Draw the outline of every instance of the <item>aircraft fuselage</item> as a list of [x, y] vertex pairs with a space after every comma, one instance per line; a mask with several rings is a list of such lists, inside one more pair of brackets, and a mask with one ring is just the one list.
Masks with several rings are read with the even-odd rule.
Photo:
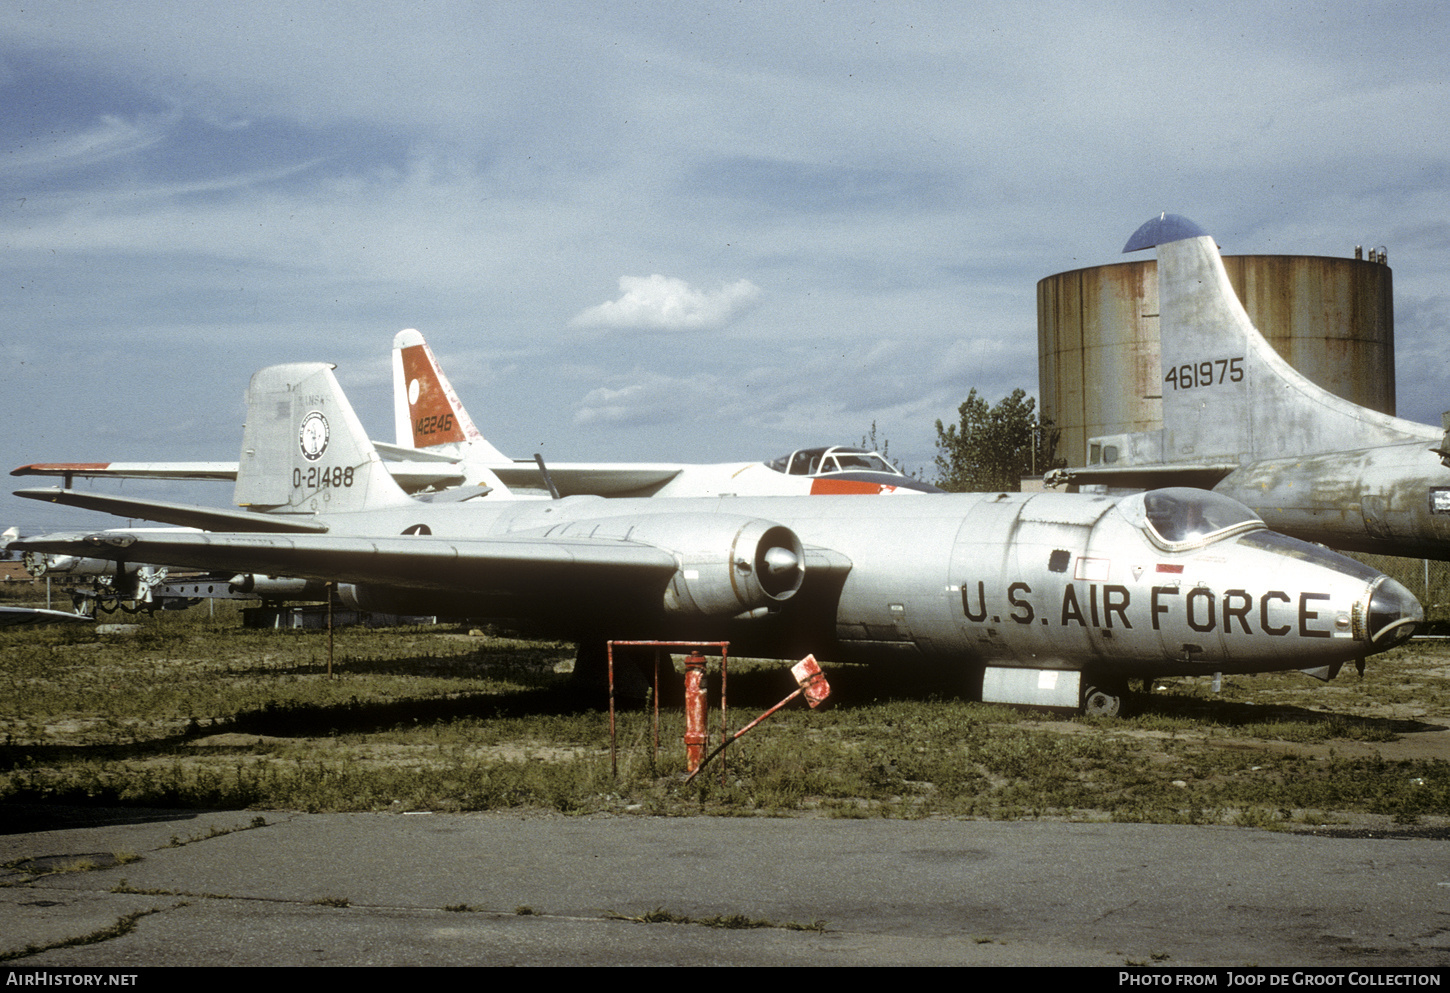
[[[887, 501], [867, 508], [855, 501], [785, 498], [679, 500], [668, 503], [589, 498], [477, 508], [420, 506], [336, 517], [331, 535], [430, 534], [433, 541], [513, 535], [622, 535], [662, 516], [676, 517], [688, 531], [711, 521], [755, 519], [793, 530], [806, 550], [805, 579], [798, 593], [760, 606], [730, 600], [710, 608], [693, 607], [689, 588], [712, 568], [739, 570], [738, 548], [685, 561], [650, 594], [585, 578], [572, 587], [542, 580], [537, 589], [520, 582], [517, 570], [492, 594], [486, 579], [438, 573], [438, 589], [402, 588], [360, 577], [353, 594], [361, 606], [410, 612], [524, 618], [576, 637], [727, 637], [742, 650], [779, 658], [812, 652], [826, 659], [867, 662], [891, 658], [1050, 670], [1097, 669], [1120, 677], [1281, 670], [1339, 664], [1381, 650], [1370, 639], [1386, 624], [1420, 612], [1404, 587], [1353, 561], [1245, 522], [1203, 543], [1166, 548], [1147, 529], [1143, 495], [1123, 499], [1046, 493], [949, 495], [926, 501]], [[337, 564], [319, 562], [318, 575], [337, 573]]]
[[1256, 461], [1226, 476], [1213, 490], [1251, 506], [1274, 531], [1352, 551], [1420, 557], [1450, 558], [1450, 473], [1425, 441], [1405, 444]]

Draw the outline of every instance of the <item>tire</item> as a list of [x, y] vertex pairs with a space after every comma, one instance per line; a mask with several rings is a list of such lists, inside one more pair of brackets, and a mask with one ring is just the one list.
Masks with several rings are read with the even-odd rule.
[[1123, 714], [1126, 694], [1126, 688], [1104, 683], [1085, 685], [1081, 708], [1084, 716], [1109, 717], [1117, 717]]

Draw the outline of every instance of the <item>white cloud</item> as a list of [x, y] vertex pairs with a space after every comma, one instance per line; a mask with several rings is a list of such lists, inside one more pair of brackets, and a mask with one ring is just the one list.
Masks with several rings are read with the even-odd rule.
[[622, 297], [584, 310], [571, 321], [572, 326], [669, 330], [713, 329], [722, 327], [733, 317], [756, 302], [762, 292], [755, 284], [743, 279], [712, 292], [696, 290], [683, 280], [656, 274], [647, 277], [622, 276], [619, 281]]
[[718, 377], [704, 373], [679, 376], [637, 370], [625, 376], [615, 377], [616, 386], [599, 386], [588, 392], [578, 404], [573, 423], [580, 425], [603, 423], [616, 425], [677, 424], [710, 417], [712, 413], [736, 400], [736, 391]]
[[656, 393], [643, 385], [635, 384], [617, 390], [603, 387], [590, 391], [583, 400], [575, 416], [575, 424], [587, 424], [595, 422], [617, 423], [635, 423], [652, 421], [659, 415], [659, 404]]
[[106, 160], [135, 154], [153, 146], [165, 138], [166, 128], [173, 119], [169, 117], [143, 116], [131, 121], [119, 115], [108, 114], [103, 116], [88, 130], [71, 133], [48, 134], [39, 139], [32, 139], [19, 147], [6, 150], [4, 164], [7, 168], [56, 170], [70, 167], [89, 166]]

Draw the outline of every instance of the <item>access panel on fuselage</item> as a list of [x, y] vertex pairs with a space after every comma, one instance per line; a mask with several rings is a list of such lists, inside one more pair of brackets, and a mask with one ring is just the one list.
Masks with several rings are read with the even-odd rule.
[[946, 592], [950, 582], [950, 559], [962, 521], [961, 515], [939, 513], [940, 505], [920, 514], [892, 513], [877, 519], [829, 522], [809, 530], [812, 539], [848, 557], [852, 563], [837, 605], [834, 631], [846, 658], [862, 661], [878, 660], [882, 653], [932, 657], [953, 652], [956, 635], [954, 611], [960, 602]]
[[1023, 497], [1003, 495], [984, 504], [963, 527], [953, 556], [952, 577], [959, 603], [957, 621], [961, 639], [985, 660], [1045, 668], [1077, 668], [1084, 659], [1100, 653], [1104, 629], [1118, 623], [1116, 596], [1106, 593], [1094, 570], [1100, 565], [1087, 553], [1095, 526], [1113, 501], [1063, 500], [1057, 493]]

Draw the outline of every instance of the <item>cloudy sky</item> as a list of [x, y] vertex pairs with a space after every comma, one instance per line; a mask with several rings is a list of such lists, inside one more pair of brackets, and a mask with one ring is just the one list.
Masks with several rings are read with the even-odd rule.
[[[645, 2], [364, 3], [30, 0], [0, 6], [0, 285], [4, 316], [0, 468], [51, 460], [236, 459], [247, 377], [271, 362], [330, 360], [373, 437], [392, 438], [388, 347], [400, 328], [423, 331], [485, 435], [508, 454], [566, 460], [720, 460], [770, 457], [810, 443], [857, 442], [873, 423], [907, 465], [930, 464], [936, 418], [950, 419], [971, 387], [993, 401], [1019, 386], [1037, 392], [1035, 282], [1062, 270], [1117, 261], [1131, 231], [1159, 210], [1185, 214], [1213, 233], [1226, 252], [1350, 256], [1355, 245], [1386, 245], [1395, 275], [1400, 414], [1436, 424], [1449, 403], [1445, 330], [1450, 321], [1450, 7], [1434, 2], [1336, 4]], [[103, 519], [3, 496], [0, 519], [27, 530]], [[198, 484], [187, 491], [197, 502], [228, 503], [230, 488]]]

